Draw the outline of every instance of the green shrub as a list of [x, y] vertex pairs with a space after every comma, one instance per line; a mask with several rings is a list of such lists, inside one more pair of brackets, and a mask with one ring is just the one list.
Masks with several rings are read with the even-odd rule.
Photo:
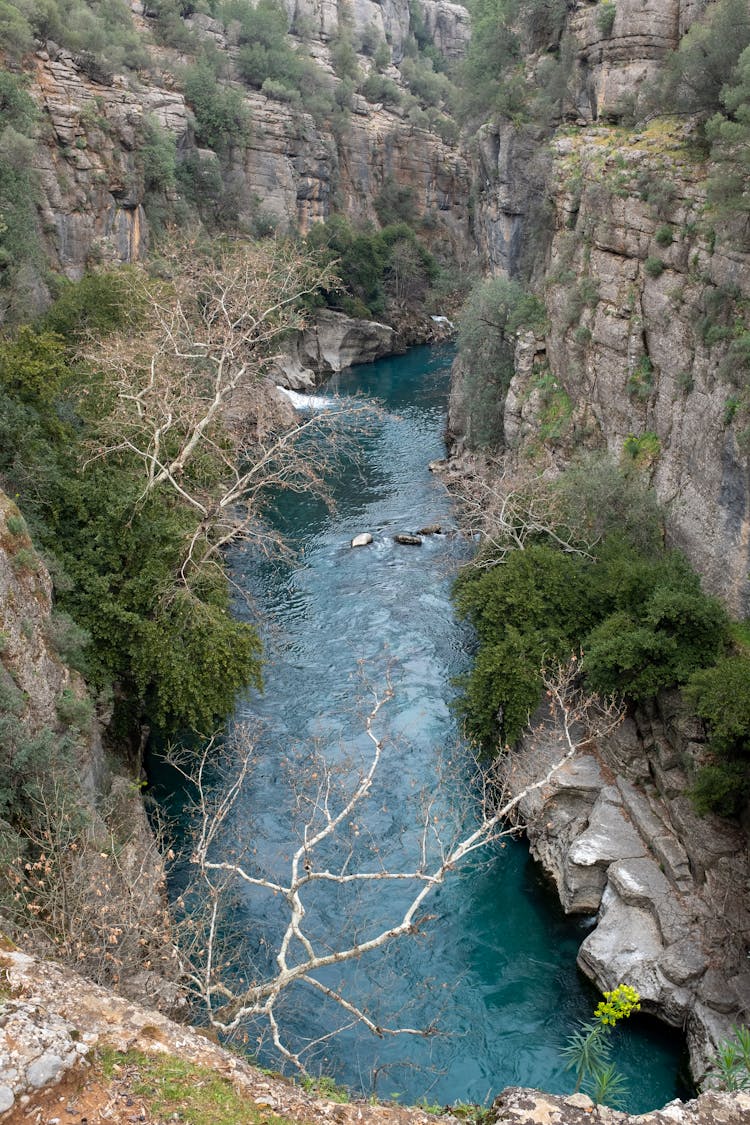
[[27, 534], [27, 529], [26, 522], [20, 514], [18, 515], [9, 515], [5, 521], [7, 529], [12, 536], [21, 536]]
[[619, 593], [615, 597], [621, 606], [592, 631], [585, 644], [584, 667], [588, 681], [594, 690], [603, 694], [620, 693], [634, 700], [646, 700], [665, 687], [685, 683], [692, 673], [715, 659], [728, 634], [728, 622], [722, 604], [701, 592], [699, 579], [681, 556], [672, 553], [639, 573], [639, 604]]
[[186, 24], [183, 17], [192, 11], [192, 4], [183, 0], [148, 0], [148, 14], [155, 24], [156, 39], [161, 43], [187, 54], [195, 54], [198, 47], [199, 41], [197, 36]]
[[[541, 666], [559, 661], [582, 648], [581, 668], [589, 688], [606, 695], [614, 693], [642, 702], [666, 687], [685, 683], [697, 670], [713, 663], [721, 653], [729, 637], [726, 613], [718, 601], [702, 593], [699, 579], [680, 554], [660, 551], [658, 528], [653, 526], [654, 501], [641, 482], [609, 466], [609, 481], [600, 462], [589, 466], [581, 466], [565, 484], [556, 486], [549, 496], [549, 525], [555, 535], [546, 543], [544, 531], [522, 550], [511, 550], [493, 567], [491, 551], [482, 555], [482, 567], [470, 567], [461, 574], [453, 591], [457, 609], [477, 628], [478, 650], [473, 669], [461, 682], [462, 696], [458, 704], [469, 733], [489, 749], [517, 738], [542, 694]], [[619, 496], [610, 512], [598, 505], [612, 489], [611, 477], [619, 479]], [[576, 546], [576, 539], [590, 547], [585, 555], [560, 550], [560, 541]], [[591, 541], [596, 541], [597, 559], [591, 558]]]
[[750, 14], [744, 0], [718, 0], [705, 8], [700, 19], [696, 20], [681, 40], [678, 48], [666, 61], [659, 96], [662, 110], [685, 113], [714, 113], [722, 109], [722, 94], [725, 86], [730, 80], [742, 53], [750, 44]]
[[612, 0], [600, 0], [597, 8], [596, 21], [597, 27], [603, 37], [609, 38], [612, 33], [616, 16], [616, 3]]
[[477, 0], [472, 7], [472, 34], [465, 58], [459, 69], [460, 111], [462, 118], [485, 121], [498, 113], [519, 114], [526, 110], [527, 93], [523, 79], [519, 82], [518, 66], [522, 55], [520, 38], [514, 26], [516, 7], [510, 0]]
[[[15, 337], [0, 347], [0, 385], [21, 403], [43, 408], [48, 415], [47, 409], [72, 382], [75, 377], [69, 363], [64, 341], [58, 333], [46, 330], [36, 331], [24, 325], [18, 331]], [[48, 418], [54, 426], [55, 418]]]
[[68, 727], [81, 731], [87, 730], [93, 721], [94, 711], [91, 701], [88, 697], [79, 698], [71, 688], [65, 688], [61, 693], [56, 702], [56, 708], [59, 719]]
[[665, 268], [664, 262], [659, 257], [648, 257], [645, 262], [644, 267], [646, 274], [651, 278], [655, 279], [661, 276]]
[[658, 246], [666, 248], [673, 244], [674, 238], [673, 228], [669, 224], [665, 224], [660, 226], [655, 233], [655, 240]]
[[458, 324], [458, 346], [464, 371], [465, 404], [468, 424], [467, 440], [474, 448], [487, 448], [502, 442], [502, 415], [506, 393], [513, 375], [515, 335], [523, 327], [541, 329], [546, 320], [546, 310], [538, 299], [525, 291], [519, 283], [498, 277], [476, 283], [460, 313]]
[[18, 58], [34, 49], [34, 33], [29, 22], [22, 13], [18, 5], [7, 0], [0, 0], [0, 42], [3, 48], [11, 57]]
[[[42, 328], [69, 343], [75, 343], [86, 337], [94, 335], [104, 335], [120, 328], [135, 324], [142, 309], [135, 293], [127, 270], [123, 268], [106, 272], [87, 274], [76, 283], [64, 278], [56, 279], [55, 300], [40, 322]], [[43, 340], [45, 336], [37, 335], [37, 340]]]
[[[40, 112], [26, 91], [24, 79], [4, 71], [0, 75], [0, 198], [0, 299], [5, 296], [6, 307], [14, 319], [26, 318], [36, 310], [29, 303], [27, 290], [29, 279], [33, 288], [43, 261], [39, 223], [36, 204], [39, 197], [38, 179], [33, 167], [35, 144], [33, 138]], [[0, 320], [4, 311], [0, 305]]]
[[195, 114], [196, 141], [201, 146], [209, 147], [222, 154], [233, 146], [246, 141], [250, 122], [249, 114], [240, 92], [232, 87], [219, 84], [216, 74], [208, 62], [203, 60], [187, 68], [184, 78], [185, 98]]
[[39, 561], [35, 551], [29, 547], [21, 547], [11, 555], [10, 562], [15, 572], [22, 573], [36, 574], [39, 569]]
[[49, 638], [61, 659], [70, 667], [82, 673], [86, 670], [86, 650], [92, 640], [88, 631], [82, 628], [64, 611], [54, 609], [50, 618], [47, 630]]
[[444, 74], [436, 73], [430, 59], [423, 57], [413, 59], [403, 58], [400, 68], [402, 76], [411, 91], [424, 105], [436, 107], [446, 104], [451, 104], [455, 98], [456, 92], [452, 82]]
[[640, 358], [631, 372], [627, 381], [627, 390], [629, 395], [639, 401], [646, 401], [653, 392], [655, 380], [655, 370], [650, 357], [644, 354]]
[[[366, 317], [383, 315], [387, 301], [392, 298], [401, 300], [406, 296], [408, 304], [422, 300], [429, 284], [435, 281], [438, 270], [432, 255], [418, 242], [413, 230], [404, 223], [391, 224], [379, 231], [367, 226], [356, 228], [342, 216], [335, 216], [325, 223], [314, 225], [307, 239], [308, 246], [326, 261], [336, 263], [336, 271], [342, 280], [342, 287], [324, 294], [329, 305], [342, 307], [352, 315]], [[404, 284], [408, 285], [409, 293], [403, 293]]]
[[[278, 0], [261, 0], [254, 6], [241, 0], [225, 5], [225, 18], [237, 21], [239, 49], [236, 64], [239, 75], [248, 85], [261, 89], [270, 96], [295, 105], [299, 102], [319, 121], [330, 115], [334, 105], [333, 90], [329, 78], [302, 47], [295, 49], [289, 40], [287, 13]], [[341, 78], [360, 77], [349, 36], [343, 35], [336, 40], [332, 49], [335, 56], [334, 67]]]
[[679, 372], [677, 379], [677, 384], [680, 390], [684, 394], [688, 394], [694, 389], [694, 376], [691, 370]]
[[147, 114], [143, 120], [140, 156], [143, 173], [143, 182], [147, 206], [149, 195], [162, 195], [176, 189], [176, 172], [177, 156], [175, 136], [168, 130], [162, 127], [156, 118]]
[[729, 396], [725, 402], [723, 414], [723, 422], [724, 426], [728, 426], [732, 423], [740, 405], [740, 399], [736, 396]]
[[361, 85], [361, 92], [370, 103], [381, 103], [385, 105], [398, 106], [401, 102], [401, 93], [397, 85], [391, 79], [372, 71]]
[[129, 6], [123, 4], [102, 1], [94, 5], [82, 0], [26, 0], [24, 11], [35, 36], [43, 40], [50, 39], [65, 47], [75, 55], [79, 67], [96, 80], [111, 82], [112, 73], [123, 68], [137, 69], [148, 64], [149, 58], [148, 52], [134, 24]]
[[696, 810], [702, 815], [713, 813], [730, 818], [739, 815], [750, 792], [750, 770], [745, 762], [719, 762], [701, 767], [688, 792]]
[[713, 761], [700, 768], [691, 790], [691, 796], [699, 812], [716, 812], [726, 816], [738, 816], [750, 793], [750, 658], [744, 650], [723, 656], [714, 666], [697, 671], [691, 677], [685, 689], [685, 698], [706, 725]]
[[750, 169], [750, 45], [741, 54], [731, 78], [722, 89], [723, 109], [711, 118], [706, 127], [706, 133], [711, 146], [711, 160], [708, 183], [708, 201], [715, 214], [729, 226], [728, 235], [746, 249], [750, 242], [750, 202], [746, 188]]
[[[91, 443], [101, 444], [100, 411], [108, 408], [107, 390], [95, 369], [71, 370], [60, 336], [24, 328], [11, 340], [0, 344], [0, 481], [5, 489], [30, 501], [25, 510], [34, 540], [66, 580], [57, 587], [57, 612], [50, 630], [63, 658], [84, 669], [94, 692], [116, 683], [116, 733], [127, 737], [139, 721], [187, 726], [195, 720], [208, 729], [216, 713], [224, 716], [231, 708], [237, 686], [259, 680], [258, 637], [253, 628], [229, 616], [228, 587], [220, 568], [192, 587], [189, 606], [174, 596], [174, 577], [196, 518], [164, 496], [154, 495], [143, 502], [142, 468], [126, 455], [92, 462], [83, 473], [80, 465], [90, 457]], [[74, 291], [64, 290], [61, 309], [51, 310], [75, 337], [83, 322]], [[211, 465], [206, 460], [196, 467], [202, 488], [210, 482]], [[67, 709], [68, 698], [61, 699], [61, 718], [83, 723]], [[81, 305], [89, 309], [91, 291]]]
[[575, 649], [593, 618], [587, 617], [588, 563], [580, 556], [567, 554], [541, 544], [508, 555], [504, 564], [485, 571], [469, 568], [458, 578], [453, 595], [459, 614], [471, 621], [477, 631], [480, 647], [471, 673], [460, 681], [463, 694], [458, 706], [470, 735], [486, 746], [514, 742], [525, 727], [530, 714], [541, 700], [541, 665], [564, 658]]
[[638, 469], [650, 469], [657, 461], [661, 453], [661, 443], [657, 434], [652, 431], [646, 431], [638, 436], [630, 434], [623, 444], [623, 450], [625, 457], [632, 461]]
[[643, 473], [631, 471], [628, 462], [619, 465], [605, 453], [588, 453], [578, 458], [556, 481], [554, 509], [564, 538], [584, 547], [603, 542], [614, 536], [620, 538], [638, 554], [648, 557], [659, 555], [664, 539], [663, 517], [654, 492]]
[[340, 30], [338, 35], [331, 43], [331, 60], [337, 77], [341, 79], [349, 79], [357, 83], [362, 79], [357, 53], [352, 42], [350, 34], [344, 33]]
[[378, 219], [382, 226], [386, 226], [398, 223], [414, 224], [416, 217], [416, 206], [414, 190], [411, 186], [400, 185], [392, 176], [388, 176], [384, 181], [380, 191], [374, 200], [374, 205]]

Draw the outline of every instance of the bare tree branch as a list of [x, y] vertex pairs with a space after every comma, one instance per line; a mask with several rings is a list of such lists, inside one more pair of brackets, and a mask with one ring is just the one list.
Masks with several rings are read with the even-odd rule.
[[[140, 310], [138, 336], [127, 330], [87, 344], [81, 356], [108, 376], [111, 406], [89, 451], [88, 461], [115, 456], [131, 457], [143, 473], [141, 505], [157, 490], [167, 490], [197, 515], [197, 523], [189, 534], [179, 578], [187, 586], [194, 573], [214, 562], [229, 543], [249, 536], [262, 548], [279, 545], [279, 539], [261, 525], [263, 507], [270, 490], [310, 491], [324, 496], [321, 457], [310, 446], [309, 437], [315, 430], [330, 439], [327, 449], [346, 432], [334, 412], [317, 412], [288, 427], [266, 418], [269, 387], [265, 379], [283, 348], [284, 336], [304, 325], [304, 298], [334, 283], [331, 269], [286, 243], [259, 244], [230, 242], [208, 253], [189, 242], [179, 246], [161, 264], [162, 276], [158, 279], [136, 270], [131, 274], [132, 301]], [[300, 442], [306, 442], [305, 456], [300, 453]]]
[[[467, 857], [517, 830], [508, 818], [529, 794], [548, 785], [554, 774], [582, 748], [609, 731], [621, 719], [621, 707], [586, 694], [579, 684], [578, 663], [574, 660], [544, 676], [551, 709], [558, 727], [559, 751], [542, 775], [509, 792], [510, 773], [505, 759], [481, 774], [474, 825], [452, 840], [444, 838], [430, 799], [423, 802], [416, 834], [414, 865], [396, 870], [386, 869], [379, 854], [369, 859], [361, 857], [357, 870], [348, 869], [356, 857], [350, 847], [337, 867], [324, 857], [324, 845], [336, 841], [355, 816], [362, 818], [387, 746], [375, 729], [379, 715], [394, 693], [389, 682], [381, 693], [373, 692], [364, 728], [372, 751], [368, 763], [336, 785], [330, 765], [317, 758], [309, 778], [313, 787], [298, 792], [297, 806], [304, 814], [299, 843], [291, 855], [288, 879], [259, 873], [243, 859], [222, 855], [225, 844], [220, 838], [250, 773], [256, 749], [245, 731], [237, 733], [243, 749], [232, 746], [232, 757], [239, 756], [238, 771], [230, 783], [213, 790], [207, 779], [214, 746], [207, 747], [193, 771], [179, 755], [173, 761], [195, 787], [196, 835], [190, 860], [197, 877], [197, 888], [192, 893], [210, 904], [207, 928], [200, 943], [201, 956], [193, 959], [192, 980], [208, 1011], [210, 1023], [222, 1032], [231, 1032], [250, 1019], [266, 1019], [273, 1043], [285, 1059], [304, 1072], [303, 1051], [294, 1052], [284, 1044], [275, 1011], [278, 999], [297, 984], [310, 987], [377, 1035], [431, 1034], [434, 1029], [384, 1027], [374, 1021], [362, 1008], [319, 977], [321, 970], [358, 959], [402, 937], [419, 934], [431, 916], [425, 913], [426, 900]], [[278, 897], [285, 904], [286, 920], [274, 957], [275, 967], [266, 978], [234, 988], [216, 968], [216, 905], [233, 880], [246, 887]], [[344, 918], [338, 946], [323, 949], [307, 925], [306, 893], [318, 884], [374, 888], [385, 882], [412, 883], [413, 890], [396, 916], [383, 921], [373, 934], [347, 936]]]
[[541, 476], [521, 477], [511, 475], [500, 461], [488, 460], [479, 472], [461, 476], [459, 480], [449, 480], [449, 486], [460, 506], [462, 523], [466, 534], [478, 537], [487, 548], [473, 563], [477, 566], [493, 566], [503, 561], [511, 551], [523, 549], [541, 535], [564, 552], [577, 554], [593, 561], [596, 557], [595, 549], [601, 537], [593, 534], [587, 541], [581, 539], [580, 531], [566, 533], [567, 518], [552, 480]]

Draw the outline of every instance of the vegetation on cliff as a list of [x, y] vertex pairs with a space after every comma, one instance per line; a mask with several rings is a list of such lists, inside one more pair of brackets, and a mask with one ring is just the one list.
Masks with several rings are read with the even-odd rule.
[[542, 501], [546, 517], [524, 533], [530, 502], [516, 499], [505, 527], [489, 537], [476, 562], [464, 569], [455, 586], [456, 607], [477, 629], [478, 647], [471, 672], [462, 680], [459, 707], [469, 734], [491, 753], [518, 740], [543, 695], [542, 669], [580, 652], [580, 670], [589, 689], [604, 696], [622, 696], [631, 704], [646, 704], [662, 690], [678, 686], [709, 728], [711, 758], [697, 772], [693, 794], [699, 809], [736, 814], [750, 790], [750, 674], [743, 634], [731, 625], [722, 603], [702, 591], [700, 579], [681, 553], [665, 549], [655, 500], [639, 469], [597, 457], [578, 462], [547, 487]]
[[[226, 481], [225, 459], [235, 444], [220, 416], [211, 416], [211, 369], [198, 344], [189, 384], [183, 376], [174, 386], [181, 399], [161, 421], [161, 447], [138, 428], [156, 407], [137, 386], [142, 372], [168, 379], [167, 339], [159, 343], [159, 302], [183, 298], [182, 313], [198, 326], [210, 311], [210, 261], [191, 273], [198, 289], [185, 297], [186, 275], [162, 282], [124, 273], [94, 276], [76, 286], [66, 286], [44, 321], [5, 340], [0, 353], [0, 387], [3, 397], [0, 478], [6, 490], [19, 498], [36, 543], [43, 551], [55, 579], [58, 605], [85, 631], [90, 641], [77, 659], [92, 687], [112, 697], [123, 730], [135, 719], [170, 731], [184, 726], [207, 729], [230, 709], [236, 689], [259, 680], [259, 647], [255, 629], [229, 615], [229, 590], [223, 564], [211, 543], [226, 532], [217, 522]], [[265, 284], [273, 290], [276, 264], [270, 251], [242, 260], [258, 276], [268, 258]], [[259, 366], [289, 318], [276, 318], [257, 345]], [[170, 466], [158, 488], [143, 466]], [[188, 365], [189, 319], [183, 336], [175, 345]], [[201, 440], [191, 445], [191, 456], [181, 455], [202, 419]], [[277, 267], [295, 277], [290, 258]], [[95, 348], [85, 342], [89, 331], [99, 334]], [[261, 321], [264, 310], [247, 306]], [[255, 345], [246, 339], [247, 359]]]

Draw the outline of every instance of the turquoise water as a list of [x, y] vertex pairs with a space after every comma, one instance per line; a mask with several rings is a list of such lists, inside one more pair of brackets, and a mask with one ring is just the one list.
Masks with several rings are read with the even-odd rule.
[[[235, 721], [261, 722], [259, 763], [232, 825], [233, 844], [247, 830], [256, 870], [285, 878], [299, 811], [307, 808], [288, 783], [322, 770], [309, 757], [314, 744], [347, 782], [368, 759], [372, 747], [362, 729], [370, 695], [391, 679], [395, 697], [377, 718], [377, 734], [385, 741], [384, 760], [367, 809], [348, 818], [341, 841], [315, 862], [388, 869], [415, 864], [425, 800], [432, 798], [433, 838], [472, 824], [470, 765], [449, 706], [452, 679], [466, 668], [472, 637], [452, 616], [449, 593], [452, 576], [470, 548], [459, 536], [431, 536], [418, 548], [395, 545], [392, 535], [431, 524], [453, 527], [452, 503], [426, 464], [441, 456], [451, 350], [418, 348], [404, 356], [345, 372], [321, 392], [377, 398], [384, 409], [370, 431], [357, 437], [357, 461], [335, 455], [330, 477], [336, 511], [308, 496], [281, 496], [273, 520], [298, 550], [293, 562], [274, 563], [243, 553], [233, 558], [234, 579], [252, 594], [266, 627], [266, 692], [239, 700]], [[431, 1028], [429, 1037], [376, 1038], [358, 1024], [327, 1038], [343, 1021], [341, 1011], [303, 984], [278, 1009], [285, 1040], [294, 1051], [305, 1049], [308, 1067], [362, 1092], [432, 1103], [488, 1102], [503, 1086], [521, 1084], [566, 1093], [572, 1085], [560, 1062], [560, 1050], [578, 1020], [589, 1017], [597, 996], [575, 968], [576, 950], [587, 930], [580, 920], [566, 919], [522, 842], [509, 838], [453, 874], [427, 905], [421, 933], [325, 974], [325, 984], [342, 990], [380, 1025]], [[306, 901], [311, 936], [320, 950], [370, 935], [407, 902], [405, 885], [379, 882], [361, 893], [328, 884]], [[621, 1033], [618, 1061], [630, 1080], [630, 1111], [646, 1111], [679, 1095], [680, 1044], [662, 1028], [644, 1020]], [[258, 972], [270, 965], [284, 916], [278, 900], [237, 892], [233, 905], [235, 931], [245, 937]], [[352, 551], [348, 541], [362, 530], [374, 534], [373, 546]], [[267, 1041], [258, 1041], [259, 1058], [271, 1066], [280, 1063]]]

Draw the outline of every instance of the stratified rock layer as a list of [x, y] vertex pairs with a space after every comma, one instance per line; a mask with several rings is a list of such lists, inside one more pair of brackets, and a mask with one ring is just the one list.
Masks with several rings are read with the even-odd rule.
[[[684, 795], [688, 783], [681, 764], [691, 752], [690, 740], [678, 728], [682, 715], [676, 696], [666, 695], [659, 710], [625, 721], [615, 736], [595, 753], [580, 753], [555, 774], [550, 784], [524, 798], [519, 809], [533, 853], [554, 881], [564, 910], [596, 917], [592, 929], [580, 947], [578, 965], [604, 991], [624, 982], [639, 990], [645, 1009], [687, 1032], [693, 1074], [701, 1077], [718, 1044], [750, 1019], [750, 988], [745, 966], [746, 935], [750, 930], [750, 906], [746, 878], [750, 858], [744, 833], [716, 817], [699, 818]], [[560, 753], [554, 732], [542, 725], [514, 759], [512, 785], [519, 790], [529, 779], [541, 775]]]

